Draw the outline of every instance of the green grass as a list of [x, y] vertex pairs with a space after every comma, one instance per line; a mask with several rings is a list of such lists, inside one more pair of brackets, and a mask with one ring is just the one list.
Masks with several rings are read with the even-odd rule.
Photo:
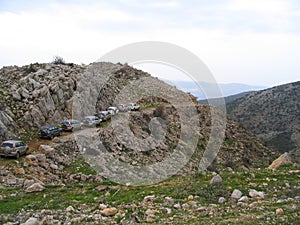
[[[160, 225], [165, 220], [173, 216], [174, 224], [199, 224], [203, 223], [212, 224], [250, 224], [261, 224], [266, 222], [268, 217], [276, 221], [284, 216], [286, 220], [283, 224], [286, 223], [295, 224], [298, 218], [299, 212], [290, 210], [287, 207], [292, 204], [296, 204], [300, 208], [300, 202], [284, 203], [277, 203], [271, 201], [274, 196], [278, 198], [283, 198], [299, 196], [299, 190], [296, 188], [299, 184], [299, 174], [291, 174], [287, 175], [289, 170], [296, 169], [300, 169], [291, 165], [286, 165], [274, 171], [266, 169], [234, 172], [235, 173], [227, 172], [222, 173], [223, 183], [219, 185], [211, 186], [209, 182], [212, 176], [198, 174], [184, 177], [180, 176], [175, 176], [155, 185], [139, 187], [130, 187], [119, 185], [110, 181], [105, 180], [101, 183], [72, 184], [64, 186], [47, 186], [43, 192], [35, 193], [26, 193], [23, 189], [7, 188], [0, 188], [0, 195], [5, 196], [3, 200], [0, 200], [0, 214], [8, 214], [13, 215], [22, 210], [62, 209], [63, 210], [70, 205], [77, 209], [80, 205], [85, 204], [92, 210], [98, 209], [99, 198], [105, 204], [123, 209], [124, 205], [139, 204], [147, 195], [155, 195], [157, 198], [152, 204], [160, 205], [166, 196], [173, 198], [175, 203], [184, 203], [188, 202], [187, 198], [191, 195], [199, 197], [194, 199], [198, 205], [202, 205], [207, 207], [211, 204], [219, 205], [213, 218], [204, 212], [177, 210], [172, 207], [172, 213], [168, 215], [158, 211], [155, 221]], [[233, 203], [218, 204], [218, 200], [221, 196], [228, 199], [234, 189], [238, 189], [242, 191], [244, 195], [247, 195], [250, 188], [265, 192], [264, 204], [251, 208], [243, 208], [238, 206], [232, 207]], [[93, 172], [85, 163], [83, 157], [70, 165], [67, 170], [85, 173]], [[283, 208], [285, 212], [284, 215], [278, 216], [274, 215], [276, 208]], [[94, 189], [99, 185], [107, 185], [107, 190], [100, 192]], [[130, 218], [131, 214], [134, 213], [132, 208], [126, 208], [126, 218]], [[138, 211], [144, 212], [148, 206], [146, 207], [139, 207]], [[290, 189], [284, 188], [286, 183], [289, 183]], [[251, 187], [250, 183], [256, 184], [256, 187]], [[238, 223], [234, 222], [239, 219]], [[264, 186], [266, 182], [268, 186]], [[114, 218], [118, 222], [118, 218]]]
[[91, 175], [96, 175], [96, 171], [85, 161], [84, 157], [79, 157], [74, 161], [69, 165], [70, 166], [65, 167], [65, 171], [69, 172], [70, 173], [81, 173], [86, 175], [93, 174]]

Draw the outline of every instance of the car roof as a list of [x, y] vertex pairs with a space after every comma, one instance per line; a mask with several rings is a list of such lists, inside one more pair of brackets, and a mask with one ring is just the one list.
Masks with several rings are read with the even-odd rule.
[[40, 127], [40, 129], [47, 129], [52, 128], [56, 128], [56, 126], [52, 125], [48, 125]]
[[61, 122], [63, 123], [66, 122], [71, 122], [75, 121], [76, 122], [80, 122], [78, 120], [70, 119], [69, 120], [65, 120]]
[[97, 118], [99, 117], [93, 116], [87, 116], [84, 118]]
[[23, 141], [15, 140], [8, 140], [1, 143], [14, 143], [21, 142]]

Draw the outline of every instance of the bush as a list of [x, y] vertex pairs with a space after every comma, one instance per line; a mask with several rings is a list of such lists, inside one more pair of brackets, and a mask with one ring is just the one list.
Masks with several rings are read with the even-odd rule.
[[65, 63], [64, 59], [60, 56], [55, 56], [53, 62], [52, 63], [56, 64], [60, 64], [65, 65]]

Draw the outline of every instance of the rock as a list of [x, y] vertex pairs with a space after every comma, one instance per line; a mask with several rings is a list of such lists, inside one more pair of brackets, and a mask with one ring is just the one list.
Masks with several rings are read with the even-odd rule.
[[52, 163], [51, 165], [50, 163], [50, 168], [54, 170], [58, 170], [58, 166]]
[[144, 197], [144, 201], [153, 201], [155, 199], [155, 195], [149, 195], [151, 196], [146, 196]]
[[37, 160], [35, 155], [31, 154], [29, 155], [27, 155], [24, 160], [23, 166], [25, 167], [32, 166], [36, 166], [37, 164]]
[[24, 175], [25, 174], [25, 170], [22, 168], [16, 168], [14, 172], [15, 175]]
[[153, 215], [158, 212], [156, 211], [158, 210], [147, 209], [145, 212], [146, 215], [149, 216]]
[[102, 204], [99, 204], [99, 208], [100, 210], [104, 210], [104, 209], [108, 208], [108, 206], [104, 204], [100, 203]]
[[249, 196], [252, 198], [262, 198], [263, 200], [264, 196], [264, 192], [259, 191], [261, 192], [259, 192], [254, 189], [250, 189], [249, 192]]
[[238, 202], [242, 202], [245, 203], [249, 202], [249, 198], [246, 196], [242, 196], [238, 201]]
[[72, 212], [76, 210], [72, 207], [74, 206], [69, 206], [64, 210], [67, 212]]
[[169, 196], [165, 197], [165, 203], [171, 205], [175, 204], [174, 203], [174, 199], [171, 197], [167, 197]]
[[151, 215], [146, 217], [146, 222], [149, 223], [153, 223], [155, 219], [155, 215]]
[[26, 225], [40, 225], [40, 224], [37, 218], [33, 217], [31, 217], [23, 224]]
[[275, 213], [277, 214], [275, 215], [280, 215], [284, 213], [283, 209], [282, 208], [278, 208], [279, 209], [276, 209]]
[[218, 201], [219, 204], [221, 204], [225, 203], [226, 199], [224, 197], [220, 197]]
[[232, 192], [231, 197], [232, 198], [237, 200], [241, 198], [242, 194], [242, 192], [240, 190], [236, 189]]
[[46, 157], [52, 159], [54, 158], [55, 150], [54, 148], [48, 145], [41, 145], [39, 146], [39, 150], [43, 155], [44, 153]]
[[181, 206], [183, 210], [188, 210], [190, 207], [190, 205], [186, 203], [183, 203], [185, 204], [181, 204], [183, 205]]
[[181, 207], [180, 203], [178, 203], [173, 206], [175, 209], [181, 209]]
[[32, 179], [25, 179], [23, 186], [25, 188], [27, 188], [35, 183], [36, 182]]
[[286, 151], [285, 153], [280, 156], [280, 157], [273, 161], [271, 165], [267, 168], [270, 169], [275, 169], [284, 164], [291, 163], [292, 163], [292, 160]]
[[171, 214], [172, 210], [169, 208], [164, 208], [164, 213], [167, 214]]
[[111, 216], [115, 215], [118, 211], [117, 208], [113, 207], [109, 208], [106, 208], [100, 211], [101, 214], [105, 216]]
[[39, 183], [35, 183], [33, 184], [26, 189], [25, 191], [28, 192], [40, 192], [44, 190], [44, 186], [43, 186]]
[[101, 192], [106, 190], [109, 188], [105, 185], [102, 185], [98, 186], [94, 189], [97, 191]]
[[16, 91], [12, 93], [13, 98], [18, 101], [22, 100], [21, 99], [21, 94], [20, 96], [19, 92]]
[[194, 198], [194, 196], [193, 195], [189, 195], [187, 199], [189, 201], [193, 200]]
[[218, 174], [216, 175], [211, 179], [210, 184], [213, 185], [219, 184], [222, 183], [222, 179], [220, 175]]

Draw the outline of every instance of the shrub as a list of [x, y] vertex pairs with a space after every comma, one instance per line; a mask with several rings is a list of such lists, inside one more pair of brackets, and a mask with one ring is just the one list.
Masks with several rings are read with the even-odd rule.
[[65, 63], [64, 59], [60, 56], [55, 56], [53, 62], [52, 63], [56, 64], [60, 64], [65, 65]]

